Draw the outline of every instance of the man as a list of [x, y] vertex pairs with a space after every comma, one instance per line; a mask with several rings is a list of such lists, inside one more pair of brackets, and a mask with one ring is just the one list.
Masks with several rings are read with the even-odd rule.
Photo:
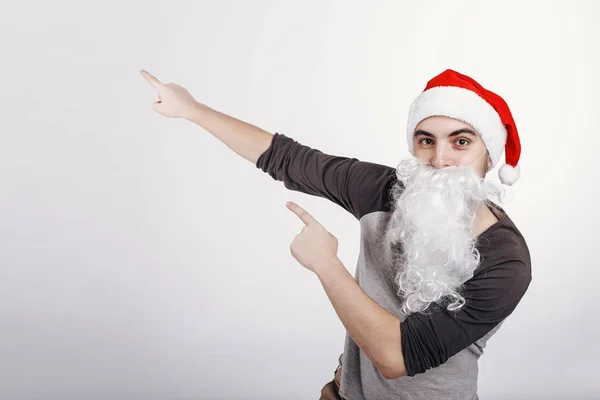
[[344, 350], [332, 381], [322, 388], [321, 399], [477, 399], [478, 360], [487, 341], [514, 310], [531, 282], [530, 255], [524, 238], [502, 208], [488, 199], [502, 193], [498, 186], [484, 180], [487, 171], [495, 166], [506, 148], [506, 163], [500, 170], [501, 182], [513, 184], [519, 176], [520, 145], [515, 123], [504, 100], [465, 75], [448, 69], [432, 79], [410, 107], [407, 136], [409, 150], [414, 157], [400, 162], [397, 168], [326, 154], [301, 144], [282, 134], [273, 134], [199, 104], [183, 87], [172, 83], [165, 85], [143, 70], [142, 75], [158, 90], [159, 100], [152, 107], [162, 115], [185, 118], [199, 125], [289, 189], [327, 198], [350, 212], [361, 223], [361, 247], [355, 277], [351, 276], [337, 257], [337, 239], [307, 212], [294, 203], [287, 203], [290, 210], [297, 214], [305, 226], [290, 246], [292, 255], [305, 267], [316, 274], [347, 331]]

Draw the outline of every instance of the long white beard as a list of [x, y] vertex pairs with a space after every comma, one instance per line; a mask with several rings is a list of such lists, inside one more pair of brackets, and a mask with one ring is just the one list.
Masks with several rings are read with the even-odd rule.
[[402, 310], [407, 314], [426, 311], [432, 303], [436, 303], [450, 310], [459, 310], [465, 303], [465, 299], [459, 292], [463, 283], [471, 278], [480, 261], [480, 257], [472, 231], [477, 210], [489, 196], [501, 194], [502, 189], [499, 185], [484, 181], [471, 167], [452, 167], [437, 169], [423, 165], [417, 158], [401, 161], [396, 171], [398, 181], [404, 185], [397, 184], [393, 189], [393, 216], [385, 237], [391, 260], [397, 268], [396, 282], [398, 286], [398, 295], [404, 299]]

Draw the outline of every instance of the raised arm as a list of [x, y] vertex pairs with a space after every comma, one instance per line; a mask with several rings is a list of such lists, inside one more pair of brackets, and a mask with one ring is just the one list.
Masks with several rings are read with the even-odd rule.
[[258, 159], [256, 166], [276, 180], [281, 181], [287, 189], [325, 198], [340, 206], [352, 214], [358, 219], [370, 212], [385, 210], [389, 198], [389, 190], [394, 181], [395, 175], [395, 169], [379, 164], [359, 160], [355, 158], [332, 155], [302, 144], [295, 140], [277, 132], [270, 147]]
[[143, 69], [140, 74], [157, 90], [159, 100], [153, 104], [153, 110], [162, 115], [173, 118], [184, 118], [196, 124], [207, 131], [218, 139], [240, 156], [255, 164], [261, 154], [268, 149], [274, 135], [255, 126], [215, 110], [199, 102], [183, 87], [174, 83], [164, 84]]
[[369, 212], [382, 210], [387, 205], [389, 188], [394, 180], [394, 169], [383, 165], [366, 162], [353, 158], [330, 155], [304, 145], [284, 135], [278, 134], [274, 135], [262, 129], [215, 110], [199, 102], [184, 88], [174, 83], [164, 84], [143, 69], [140, 74], [157, 90], [159, 100], [152, 105], [153, 110], [162, 115], [174, 118], [184, 118], [200, 126], [221, 141], [236, 153], [249, 161], [275, 179], [283, 182], [286, 188], [329, 199], [353, 214], [358, 219]]

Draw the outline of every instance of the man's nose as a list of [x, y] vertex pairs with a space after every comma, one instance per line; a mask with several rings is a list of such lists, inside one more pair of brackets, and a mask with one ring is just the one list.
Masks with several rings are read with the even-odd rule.
[[451, 161], [449, 157], [449, 152], [444, 145], [440, 145], [436, 146], [434, 154], [433, 154], [431, 162], [432, 166], [439, 169], [451, 166]]

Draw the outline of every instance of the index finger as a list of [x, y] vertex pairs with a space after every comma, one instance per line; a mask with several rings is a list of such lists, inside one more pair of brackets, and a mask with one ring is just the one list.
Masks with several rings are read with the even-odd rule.
[[160, 85], [162, 85], [162, 83], [156, 78], [145, 70], [140, 70], [140, 72], [142, 75], [150, 84], [151, 85], [156, 88]]
[[290, 210], [296, 214], [305, 224], [306, 225], [315, 224], [319, 224], [319, 222], [311, 215], [305, 210], [296, 204], [296, 203], [290, 201], [286, 203], [286, 204]]

